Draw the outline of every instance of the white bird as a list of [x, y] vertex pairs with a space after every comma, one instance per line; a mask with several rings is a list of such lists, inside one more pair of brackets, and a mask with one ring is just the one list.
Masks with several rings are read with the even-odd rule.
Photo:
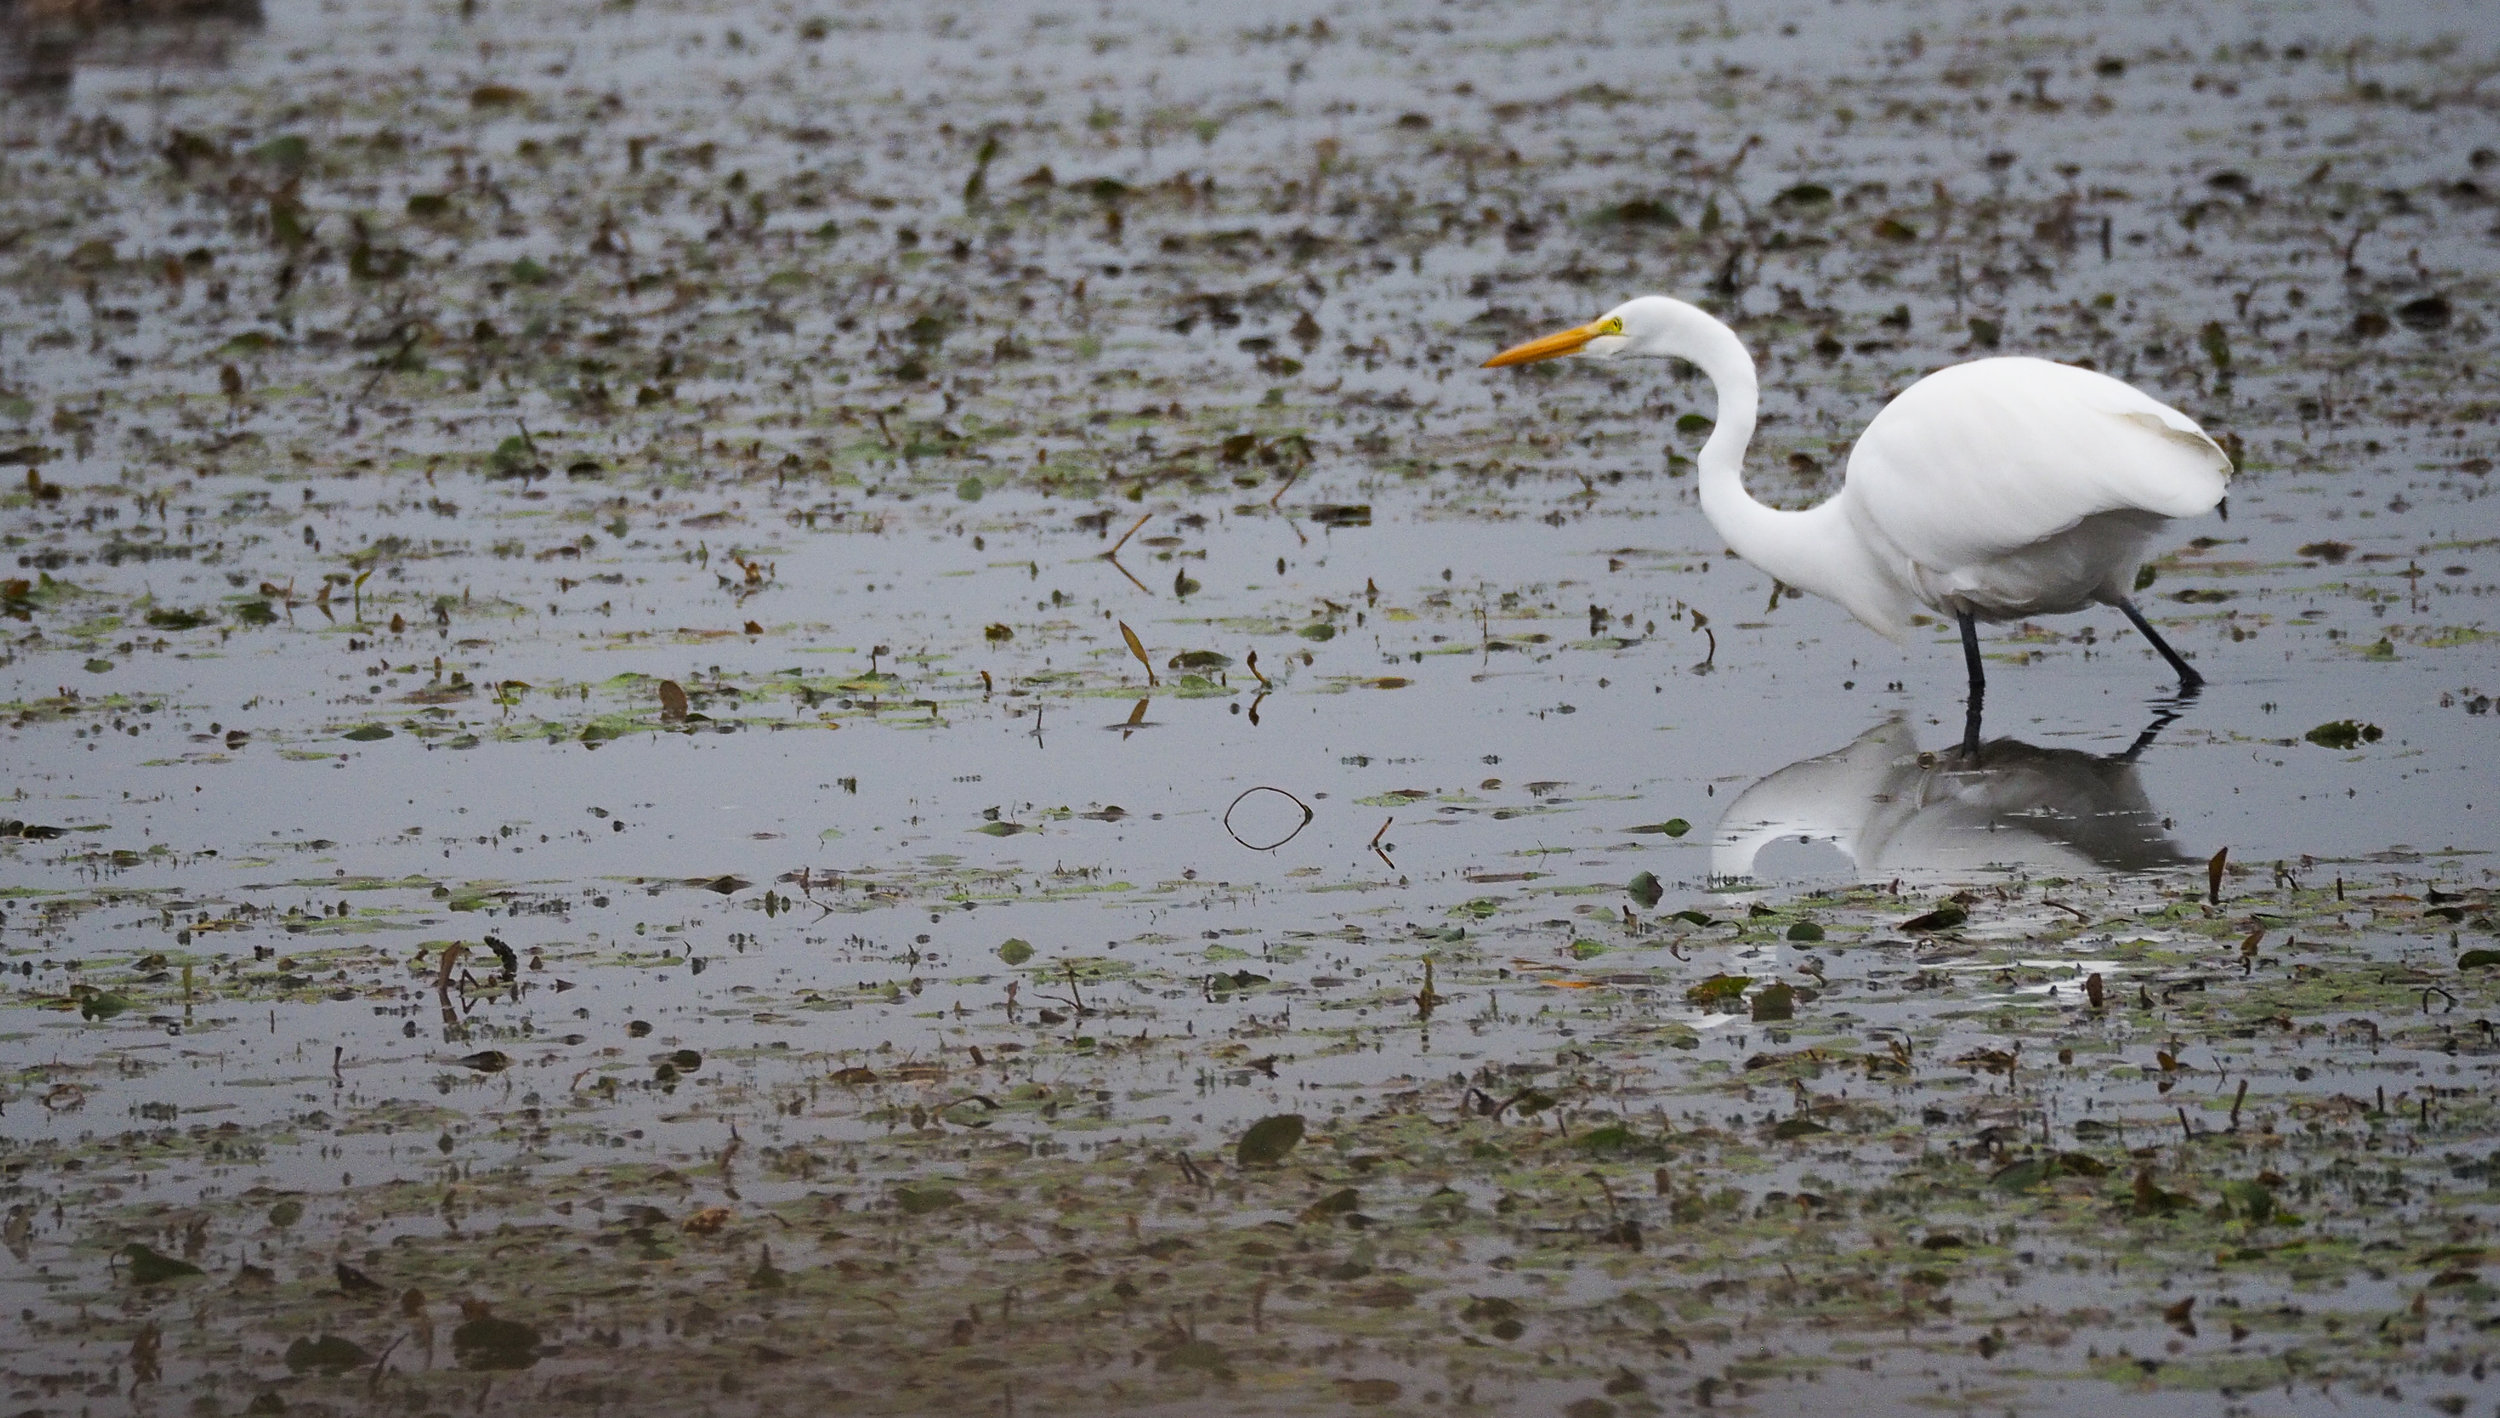
[[1835, 600], [1876, 632], [1905, 642], [1917, 607], [1952, 616], [1961, 629], [1970, 689], [1964, 746], [1975, 753], [1984, 686], [1976, 624], [2072, 612], [2097, 603], [2117, 607], [2177, 672], [2183, 692], [2202, 686], [2202, 677], [2156, 632], [2129, 598], [2146, 542], [2168, 521], [2211, 512], [2225, 496], [2232, 463], [2193, 420], [2116, 378], [2032, 357], [1989, 358], [1947, 367], [1922, 378], [1884, 407], [1854, 443], [1841, 492], [1813, 508], [1786, 512], [1756, 501], [1742, 486], [1742, 461], [1756, 424], [1759, 394], [1754, 362], [1730, 327], [1692, 305], [1660, 295], [1630, 299], [1596, 321], [1503, 350], [1485, 368], [1573, 355], [1677, 357], [1699, 366], [1717, 391], [1718, 421], [1698, 457], [1701, 509], [1732, 551], [1782, 583]]

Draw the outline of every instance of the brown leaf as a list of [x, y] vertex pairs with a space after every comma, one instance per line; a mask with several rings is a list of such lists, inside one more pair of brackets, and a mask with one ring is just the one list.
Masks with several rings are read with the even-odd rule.
[[673, 680], [664, 680], [658, 685], [663, 721], [674, 722], [685, 720], [689, 711], [689, 699], [683, 688]]
[[1150, 686], [1160, 685], [1149, 656], [1138, 635], [1124, 621], [1118, 623], [1118, 627], [1130, 651], [1146, 670]]

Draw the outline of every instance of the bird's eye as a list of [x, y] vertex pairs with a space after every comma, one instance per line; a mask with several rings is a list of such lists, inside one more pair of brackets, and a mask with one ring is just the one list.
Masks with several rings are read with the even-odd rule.
[[1605, 335], [1620, 335], [1623, 331], [1623, 321], [1618, 317], [1607, 317], [1600, 325], [1601, 333]]

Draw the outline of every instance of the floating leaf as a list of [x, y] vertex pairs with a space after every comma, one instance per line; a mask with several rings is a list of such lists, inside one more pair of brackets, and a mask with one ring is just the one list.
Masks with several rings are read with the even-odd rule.
[[1690, 823], [1679, 817], [1656, 823], [1639, 825], [1625, 829], [1628, 833], [1638, 835], [1665, 835], [1678, 839], [1690, 831]]
[[1645, 908], [1654, 907], [1663, 897], [1663, 887], [1654, 873], [1644, 871], [1635, 875], [1627, 885], [1626, 890], [1635, 902]]
[[1756, 1022], [1773, 1022], [1791, 1020], [1794, 1014], [1795, 990], [1786, 983], [1775, 981], [1756, 992], [1751, 1001], [1751, 1018]]
[[663, 679], [659, 684], [658, 691], [663, 720], [669, 722], [683, 721], [688, 715], [690, 706], [687, 693], [676, 681]]
[[1772, 1131], [1773, 1138], [1780, 1140], [1793, 1140], [1814, 1136], [1828, 1134], [1830, 1129], [1809, 1119], [1801, 1118], [1792, 1118], [1783, 1121], [1775, 1126]]
[[92, 1022], [112, 1019], [132, 1007], [133, 1001], [121, 994], [109, 991], [92, 991], [78, 996], [81, 1017]]
[[1355, 1212], [1359, 1203], [1359, 1193], [1353, 1188], [1340, 1188], [1303, 1209], [1298, 1219], [1305, 1223], [1324, 1221], [1337, 1216]]
[[1030, 960], [1035, 952], [1030, 943], [1020, 938], [1010, 938], [1000, 945], [995, 952], [998, 958], [1009, 966], [1019, 966]]
[[1246, 1130], [1237, 1144], [1236, 1155], [1238, 1163], [1245, 1166], [1271, 1164], [1279, 1161], [1296, 1147], [1305, 1135], [1305, 1120], [1299, 1113], [1264, 1117]]
[[134, 1284], [145, 1286], [159, 1284], [186, 1277], [200, 1276], [204, 1273], [200, 1267], [187, 1261], [161, 1254], [143, 1243], [133, 1242], [124, 1246], [121, 1253], [127, 1265], [127, 1273]]
[[1935, 933], [1950, 930], [1965, 924], [1968, 918], [1966, 910], [1958, 904], [1947, 902], [1928, 912], [1903, 922], [1901, 928], [1904, 932], [1919, 933]]
[[905, 1214], [916, 1216], [929, 1214], [957, 1206], [960, 1201], [958, 1194], [942, 1185], [901, 1186], [893, 1193], [896, 1204]]
[[510, 1371], [530, 1368], [537, 1362], [541, 1340], [536, 1328], [518, 1321], [485, 1315], [469, 1319], [454, 1329], [451, 1335], [453, 1354], [463, 1369], [475, 1371]]
[[284, 1362], [290, 1371], [299, 1374], [314, 1370], [333, 1375], [363, 1367], [371, 1362], [371, 1356], [362, 1346], [340, 1336], [324, 1335], [317, 1339], [298, 1338], [289, 1345], [284, 1354]]
[[2459, 969], [2478, 969], [2500, 965], [2500, 950], [2478, 948], [2463, 952], [2458, 958], [2456, 964]]
[[1713, 1008], [1735, 1002], [1754, 982], [1750, 976], [1718, 974], [1688, 988], [1684, 996], [1687, 1002], [1707, 1008]]
[[1633, 198], [1611, 208], [1600, 210], [1598, 221], [1610, 220], [1627, 225], [1652, 225], [1673, 229], [1682, 228], [1681, 219], [1669, 204], [1662, 200], [1653, 198]]
[[2441, 329], [2448, 325], [2453, 315], [2451, 303], [2443, 295], [2433, 294], [2417, 298], [2397, 308], [2396, 317], [2409, 328], [2425, 332]]
[[1197, 1370], [1222, 1377], [1229, 1374], [1226, 1357], [1221, 1347], [1206, 1339], [1185, 1339], [1173, 1345], [1157, 1357], [1156, 1367], [1159, 1372], [1172, 1372], [1178, 1370]]
[[2309, 730], [2304, 736], [2308, 742], [2335, 750], [2349, 750], [2357, 748], [2364, 743], [2375, 743], [2383, 737], [2383, 731], [2377, 725], [2347, 719], [2323, 723]]
[[1825, 932], [1819, 924], [1809, 921], [1801, 921], [1791, 925], [1786, 933], [1786, 939], [1792, 942], [1809, 943], [1825, 940]]
[[267, 1214], [267, 1219], [272, 1226], [283, 1229], [293, 1226], [303, 1216], [304, 1206], [299, 1200], [290, 1198], [278, 1201], [271, 1206]]
[[1149, 656], [1139, 637], [1123, 620], [1118, 623], [1118, 627], [1128, 648], [1137, 660], [1147, 671], [1150, 686], [1159, 684]]
[[370, 742], [388, 739], [394, 736], [394, 731], [378, 724], [368, 724], [346, 731], [341, 737], [347, 740], [358, 742]]
[[987, 822], [971, 830], [984, 835], [1002, 837], [1014, 835], [1028, 830], [1025, 825], [1011, 821], [1000, 820]]

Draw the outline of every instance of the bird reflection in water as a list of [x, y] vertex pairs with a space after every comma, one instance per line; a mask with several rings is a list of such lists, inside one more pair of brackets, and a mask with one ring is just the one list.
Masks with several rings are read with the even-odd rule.
[[2173, 843], [2138, 779], [2137, 759], [2181, 710], [2184, 700], [2171, 700], [2125, 752], [2107, 755], [2033, 745], [2005, 737], [1989, 742], [1974, 757], [1961, 748], [1922, 753], [1910, 726], [1898, 717], [1878, 724], [1838, 751], [1799, 761], [1756, 782], [1730, 803], [1713, 840], [1711, 872], [1717, 882], [1751, 878], [1762, 849], [1778, 842], [1827, 843], [1847, 857], [1859, 878], [1964, 877], [1990, 867], [2014, 866], [2058, 873], [2133, 872], [2179, 865], [2190, 859]]

